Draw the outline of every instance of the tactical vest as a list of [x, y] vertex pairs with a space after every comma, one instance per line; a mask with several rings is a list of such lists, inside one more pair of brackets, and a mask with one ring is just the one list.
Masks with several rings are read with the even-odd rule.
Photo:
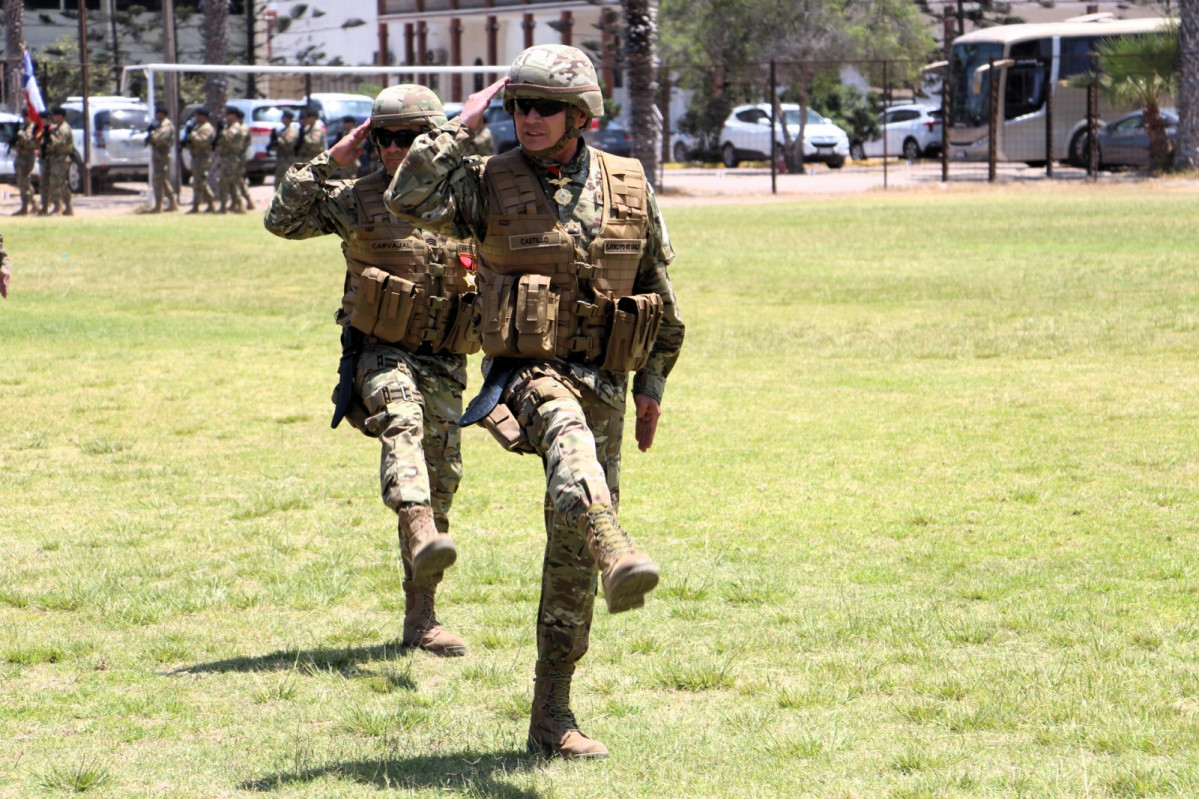
[[646, 181], [640, 161], [597, 153], [604, 193], [603, 220], [598, 234], [585, 252], [561, 223], [531, 166], [518, 149], [488, 159], [486, 167], [490, 197], [486, 240], [480, 245], [479, 290], [482, 319], [482, 348], [487, 355], [540, 359], [558, 358], [574, 362], [596, 364], [613, 372], [631, 371], [644, 366], [661, 320], [661, 301], [657, 294], [631, 296], [649, 228]]
[[473, 267], [475, 258], [469, 242], [460, 242], [425, 233], [388, 212], [382, 200], [390, 178], [382, 169], [354, 183], [359, 221], [352, 236], [342, 244], [347, 270], [339, 320], [380, 341], [399, 346], [408, 351], [429, 354], [469, 354], [479, 349], [479, 339], [473, 323], [475, 296], [468, 268]]

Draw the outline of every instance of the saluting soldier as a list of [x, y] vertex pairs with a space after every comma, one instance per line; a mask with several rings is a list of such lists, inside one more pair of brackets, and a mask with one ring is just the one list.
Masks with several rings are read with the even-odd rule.
[[[342, 328], [343, 355], [333, 426], [345, 419], [381, 444], [380, 483], [383, 503], [397, 513], [404, 577], [403, 643], [443, 656], [465, 655], [465, 640], [445, 628], [435, 616], [435, 592], [446, 568], [456, 560], [456, 548], [449, 535], [449, 511], [462, 475], [459, 420], [466, 381], [466, 356], [480, 347], [473, 325], [473, 252], [469, 243], [434, 235], [387, 212], [382, 195], [415, 138], [446, 120], [441, 103], [430, 89], [416, 85], [398, 85], [382, 90], [374, 101], [371, 118], [340, 139], [333, 147], [291, 167], [276, 191], [264, 219], [268, 231], [291, 240], [332, 234], [341, 238], [346, 267], [345, 289], [337, 319]], [[354, 164], [367, 137], [380, 153], [382, 169], [349, 182], [332, 179], [335, 170]]]
[[[608, 749], [582, 732], [570, 707], [570, 686], [577, 662], [587, 652], [598, 576], [611, 614], [639, 607], [658, 582], [657, 566], [636, 547], [617, 519], [623, 422], [630, 374], [636, 411], [636, 441], [643, 452], [653, 444], [666, 379], [679, 355], [685, 331], [666, 266], [675, 258], [654, 194], [638, 160], [612, 156], [586, 145], [580, 136], [605, 109], [595, 70], [585, 53], [565, 45], [539, 45], [521, 52], [506, 77], [468, 98], [460, 115], [414, 144], [385, 196], [389, 210], [445, 235], [474, 237], [478, 241], [480, 327], [486, 370], [484, 389], [461, 420], [464, 425], [480, 419], [507, 449], [540, 455], [545, 471], [546, 546], [537, 623], [537, 660], [527, 745], [530, 751], [571, 758], [606, 757]], [[482, 160], [465, 154], [490, 102], [502, 90], [505, 110], [513, 116], [520, 148]]]

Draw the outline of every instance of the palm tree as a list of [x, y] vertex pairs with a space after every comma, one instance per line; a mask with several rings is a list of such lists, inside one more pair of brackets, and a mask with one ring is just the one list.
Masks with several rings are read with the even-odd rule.
[[633, 138], [633, 155], [640, 160], [651, 185], [656, 184], [662, 134], [660, 114], [656, 111], [657, 77], [658, 68], [656, 55], [657, 25], [653, 10], [648, 0], [623, 0], [627, 31], [627, 43], [631, 131]]
[[1160, 169], [1168, 165], [1171, 157], [1171, 148], [1166, 125], [1160, 113], [1162, 101], [1173, 94], [1178, 85], [1179, 71], [1179, 31], [1175, 24], [1160, 33], [1112, 38], [1099, 43], [1095, 50], [1096, 72], [1078, 76], [1077, 84], [1097, 83], [1099, 91], [1117, 106], [1131, 106], [1143, 109], [1149, 141], [1149, 157], [1151, 168]]
[[1175, 155], [1175, 166], [1187, 169], [1199, 168], [1199, 0], [1179, 0], [1179, 27], [1180, 75], [1177, 107], [1179, 119], [1178, 134], [1178, 145]]
[[7, 74], [10, 78], [4, 93], [11, 98], [12, 107], [23, 107], [21, 70], [23, 37], [23, 2], [6, 2], [4, 6], [6, 31], [5, 38], [5, 47]]

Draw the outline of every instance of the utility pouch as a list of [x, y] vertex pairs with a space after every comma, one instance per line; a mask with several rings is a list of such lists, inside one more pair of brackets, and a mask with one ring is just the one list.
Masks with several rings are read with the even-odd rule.
[[482, 319], [480, 329], [482, 349], [488, 355], [494, 356], [517, 355], [512, 331], [513, 293], [515, 282], [512, 276], [498, 275], [487, 281], [490, 285], [485, 284], [480, 294], [480, 310]]
[[[369, 437], [378, 438], [377, 434], [370, 431], [366, 423], [368, 412], [356, 394], [350, 400], [344, 419], [355, 429]], [[339, 403], [341, 389], [341, 385], [334, 385], [331, 400], [336, 407]]]
[[500, 402], [479, 422], [506, 450], [520, 454], [533, 454], [535, 451], [530, 444], [522, 428], [505, 403]]
[[379, 309], [388, 274], [382, 270], [375, 267], [367, 267], [359, 277], [349, 322], [352, 327], [368, 335], [372, 334], [378, 321]]
[[514, 316], [517, 350], [520, 356], [538, 359], [548, 359], [554, 356], [559, 298], [551, 289], [551, 277], [544, 275], [529, 274], [521, 277], [517, 286]]
[[601, 368], [608, 371], [619, 373], [632, 372], [642, 368], [647, 363], [661, 323], [663, 312], [661, 297], [656, 294], [642, 294], [620, 297], [617, 302]]
[[476, 307], [477, 295], [473, 291], [457, 295], [453, 302], [455, 306], [452, 318], [440, 351], [451, 354], [468, 355], [478, 351], [481, 345], [481, 340], [476, 318]]
[[408, 330], [414, 307], [422, 293], [417, 285], [413, 282], [393, 275], [388, 277], [382, 292], [374, 335], [381, 340], [389, 342], [397, 342], [403, 339]]

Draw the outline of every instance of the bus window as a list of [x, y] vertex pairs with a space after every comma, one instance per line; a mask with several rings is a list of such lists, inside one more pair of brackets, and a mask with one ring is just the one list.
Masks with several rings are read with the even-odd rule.
[[1062, 37], [1061, 42], [1061, 53], [1058, 80], [1065, 80], [1075, 75], [1094, 70], [1094, 63], [1092, 54], [1100, 37]]
[[988, 117], [990, 70], [984, 70], [976, 93], [973, 85], [976, 71], [994, 60], [1003, 59], [1004, 44], [987, 42], [975, 44], [958, 43], [953, 46], [950, 64], [950, 78], [953, 95], [951, 106], [951, 125], [977, 126], [986, 124]]
[[1013, 119], [1040, 110], [1044, 104], [1045, 70], [1040, 64], [1018, 64], [1008, 69], [1004, 101], [1004, 119]]

